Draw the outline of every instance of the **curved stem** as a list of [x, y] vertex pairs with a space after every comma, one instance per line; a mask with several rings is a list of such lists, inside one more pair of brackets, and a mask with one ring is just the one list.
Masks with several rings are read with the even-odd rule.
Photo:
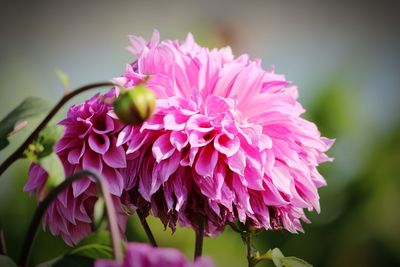
[[204, 217], [201, 215], [200, 214], [197, 220], [198, 228], [196, 232], [195, 240], [195, 244], [194, 259], [196, 259], [202, 255], [203, 244], [204, 230], [204, 226], [205, 222], [204, 221]]
[[67, 178], [59, 185], [51, 191], [39, 205], [29, 226], [28, 231], [25, 237], [19, 261], [19, 266], [27, 266], [31, 251], [32, 245], [42, 218], [50, 204], [54, 201], [56, 197], [74, 182], [80, 179], [91, 177], [95, 180], [100, 190], [101, 194], [104, 198], [110, 229], [114, 254], [116, 261], [122, 262], [123, 258], [120, 233], [118, 228], [115, 210], [107, 185], [101, 176], [91, 171], [83, 170]]
[[0, 166], [0, 175], [2, 175], [6, 169], [10, 166], [17, 160], [22, 157], [24, 152], [29, 145], [33, 142], [40, 132], [61, 108], [65, 103], [75, 96], [79, 94], [88, 90], [100, 87], [110, 86], [114, 86], [114, 84], [110, 82], [101, 82], [87, 85], [77, 88], [77, 89], [66, 94], [63, 97], [53, 108], [43, 120], [29, 136], [21, 146], [3, 162]]
[[141, 223], [148, 238], [150, 242], [153, 247], [158, 247], [156, 241], [148, 224], [142, 212], [138, 210], [137, 213]]

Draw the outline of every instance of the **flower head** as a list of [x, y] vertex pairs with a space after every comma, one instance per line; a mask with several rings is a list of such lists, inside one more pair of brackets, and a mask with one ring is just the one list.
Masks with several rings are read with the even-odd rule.
[[124, 260], [122, 263], [120, 263], [110, 260], [97, 260], [94, 266], [97, 267], [165, 267], [212, 267], [214, 266], [209, 258], [203, 257], [199, 258], [194, 262], [189, 262], [178, 250], [169, 248], [155, 248], [147, 244], [137, 243], [128, 243], [126, 247], [126, 252]]
[[[77, 197], [74, 197], [72, 187], [70, 187], [58, 195], [56, 199], [51, 203], [44, 216], [43, 221], [44, 226], [48, 227], [53, 235], [60, 235], [67, 244], [71, 246], [78, 243], [81, 239], [91, 233], [92, 215], [89, 213], [92, 211], [97, 200], [96, 191], [94, 187], [91, 187]], [[29, 179], [23, 190], [40, 195], [40, 192], [44, 187], [48, 177], [46, 171], [36, 164], [31, 164], [29, 171]]]
[[[64, 163], [66, 174], [68, 176], [82, 169], [91, 169], [103, 174], [108, 182], [110, 191], [114, 196], [121, 196], [124, 188], [124, 179], [119, 170], [126, 167], [126, 157], [124, 149], [122, 146], [116, 147], [117, 135], [124, 125], [116, 118], [111, 105], [104, 99], [115, 99], [117, 95], [117, 90], [112, 90], [102, 96], [97, 94], [83, 103], [78, 105], [74, 105], [70, 108], [66, 119], [62, 120], [59, 124], [65, 126], [65, 131], [63, 136], [56, 145], [56, 151], [59, 157]], [[84, 192], [94, 181], [87, 179], [79, 181], [73, 185], [73, 192], [75, 197]]]
[[[56, 145], [56, 152], [63, 164], [66, 176], [69, 176], [83, 169], [90, 169], [102, 174], [108, 183], [108, 186], [118, 213], [120, 228], [123, 229], [126, 221], [126, 215], [121, 206], [121, 200], [126, 182], [125, 178], [121, 173], [121, 169], [126, 167], [126, 154], [124, 148], [116, 146], [117, 136], [123, 126], [113, 113], [111, 105], [103, 100], [109, 98], [114, 99], [117, 95], [117, 91], [113, 89], [104, 95], [97, 94], [82, 104], [74, 105], [69, 109], [67, 117], [59, 123], [66, 128], [63, 136]], [[84, 178], [73, 183], [71, 187], [61, 193], [48, 209], [43, 220], [44, 225], [49, 227], [52, 234], [61, 236], [67, 244], [72, 245], [77, 243], [92, 231], [94, 205], [97, 200], [95, 182], [88, 178]], [[38, 164], [32, 164], [29, 173], [29, 179], [24, 190], [39, 194], [45, 185], [48, 175]]]
[[173, 229], [177, 221], [182, 225], [196, 227], [199, 214], [206, 219], [206, 234], [213, 235], [221, 231], [227, 223], [236, 220], [256, 228], [274, 229], [283, 228], [294, 233], [302, 230], [301, 221], [307, 221], [303, 209], [319, 211], [319, 198], [317, 189], [327, 183], [315, 168], [321, 163], [330, 160], [325, 153], [334, 142], [321, 136], [316, 125], [300, 117], [304, 110], [297, 101], [298, 89], [272, 70], [266, 71], [261, 68], [261, 60], [252, 60], [246, 55], [234, 58], [229, 47], [211, 50], [198, 46], [190, 33], [183, 43], [168, 40], [160, 42], [156, 31], [149, 41], [131, 35], [131, 50], [137, 57], [136, 61], [127, 66], [125, 73], [114, 81], [127, 88], [133, 87], [149, 77], [146, 85], [153, 90], [157, 97], [155, 114], [140, 126], [127, 126], [120, 132], [116, 143], [118, 147], [127, 146], [128, 169], [132, 177], [128, 186], [132, 203], [145, 212], [151, 212]]

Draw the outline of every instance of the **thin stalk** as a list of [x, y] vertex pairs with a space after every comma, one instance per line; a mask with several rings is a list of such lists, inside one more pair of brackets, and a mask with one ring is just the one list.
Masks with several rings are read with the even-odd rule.
[[145, 217], [144, 216], [142, 212], [138, 210], [137, 213], [141, 223], [148, 238], [150, 242], [153, 247], [158, 247], [156, 241], [148, 224]]
[[247, 232], [243, 232], [242, 234], [242, 238], [245, 244], [246, 244], [247, 254], [248, 267], [254, 267], [256, 264], [252, 256], [251, 238], [251, 233]]
[[204, 231], [204, 223], [205, 225], [204, 217], [200, 215], [199, 216], [197, 220], [197, 224], [198, 228], [196, 232], [195, 233], [195, 244], [194, 259], [196, 260], [197, 258], [202, 256], [203, 243]]
[[0, 255], [6, 255], [7, 253], [6, 245], [5, 241], [4, 232], [2, 228], [0, 228]]
[[56, 197], [74, 182], [89, 176], [95, 180], [100, 190], [101, 194], [104, 198], [106, 210], [110, 228], [114, 257], [116, 261], [122, 262], [123, 258], [120, 233], [118, 227], [115, 210], [107, 185], [102, 177], [94, 172], [83, 170], [67, 178], [60, 184], [52, 190], [50, 192], [39, 205], [35, 212], [35, 213], [31, 222], [24, 240], [19, 261], [19, 266], [27, 266], [33, 243], [38, 231], [37, 230], [46, 211], [49, 205], [54, 201]]
[[28, 137], [23, 144], [21, 144], [19, 148], [4, 161], [0, 166], [0, 174], [1, 176], [8, 167], [10, 166], [17, 160], [23, 157], [23, 154], [27, 147], [33, 142], [40, 132], [48, 123], [61, 108], [65, 103], [75, 96], [83, 92], [100, 87], [110, 86], [114, 86], [114, 84], [110, 82], [98, 82], [100, 83], [95, 83], [83, 86], [76, 89], [64, 95], [43, 120], [36, 128]]

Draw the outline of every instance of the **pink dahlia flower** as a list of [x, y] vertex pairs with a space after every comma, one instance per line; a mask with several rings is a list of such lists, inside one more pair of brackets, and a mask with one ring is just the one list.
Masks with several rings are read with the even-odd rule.
[[[56, 145], [56, 152], [64, 166], [66, 177], [71, 175], [82, 169], [90, 169], [102, 174], [107, 181], [118, 213], [120, 228], [124, 230], [126, 215], [122, 208], [120, 200], [127, 180], [121, 173], [121, 169], [126, 167], [126, 154], [124, 148], [116, 146], [117, 136], [123, 125], [115, 118], [110, 104], [105, 103], [104, 98], [115, 98], [117, 93], [115, 89], [102, 96], [97, 94], [82, 104], [74, 105], [69, 109], [67, 118], [59, 123], [65, 126], [65, 131], [63, 136]], [[44, 219], [44, 225], [49, 227], [52, 235], [60, 235], [68, 245], [74, 245], [92, 231], [93, 211], [94, 205], [97, 199], [95, 182], [89, 178], [85, 178], [73, 183], [71, 187], [61, 193], [48, 209]], [[23, 190], [39, 194], [46, 182], [48, 175], [39, 165], [32, 164], [29, 171], [29, 180]]]
[[131, 202], [145, 213], [150, 211], [161, 219], [164, 224], [174, 228], [176, 223], [196, 228], [199, 215], [206, 218], [206, 235], [214, 235], [221, 231], [227, 223], [237, 220], [256, 228], [275, 229], [283, 228], [291, 232], [302, 231], [301, 221], [308, 222], [303, 209], [319, 211], [319, 198], [317, 189], [327, 184], [316, 168], [320, 163], [331, 160], [325, 153], [334, 141], [323, 137], [314, 124], [300, 117], [304, 110], [297, 100], [298, 96], [297, 87], [286, 81], [283, 75], [275, 74], [274, 70], [263, 70], [259, 59], [252, 61], [246, 54], [235, 59], [229, 47], [211, 50], [198, 46], [190, 33], [183, 43], [169, 40], [159, 42], [159, 34], [155, 32], [149, 42], [137, 36], [130, 36], [131, 45], [128, 49], [138, 57], [136, 61], [127, 66], [125, 73], [114, 81], [127, 88], [133, 87], [148, 77], [147, 86], [153, 90], [157, 97], [155, 114], [141, 126], [127, 126], [120, 132], [116, 143], [117, 147], [127, 146], [128, 169], [131, 176], [127, 187], [130, 191]]
[[183, 256], [181, 252], [175, 249], [167, 248], [155, 248], [147, 244], [137, 243], [128, 243], [126, 247], [126, 251], [124, 261], [120, 263], [110, 260], [97, 260], [94, 265], [96, 267], [173, 267], [212, 267], [214, 266], [209, 258], [205, 257], [198, 258], [195, 262], [190, 262]]

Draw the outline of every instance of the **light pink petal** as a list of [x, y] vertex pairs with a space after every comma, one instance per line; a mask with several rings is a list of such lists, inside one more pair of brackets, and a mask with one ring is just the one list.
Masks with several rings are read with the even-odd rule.
[[196, 162], [195, 165], [195, 169], [197, 173], [198, 174], [202, 176], [213, 176], [214, 169], [217, 163], [218, 157], [218, 152], [212, 148], [214, 147], [210, 145], [201, 149]]
[[240, 150], [238, 150], [236, 154], [233, 155], [228, 158], [228, 165], [231, 170], [236, 173], [242, 176], [244, 175], [244, 171], [246, 164], [246, 157], [244, 153]]
[[181, 151], [188, 143], [189, 142], [188, 135], [185, 131], [172, 131], [170, 137], [170, 143], [179, 151]]
[[166, 134], [162, 135], [155, 141], [153, 145], [152, 150], [153, 155], [157, 162], [159, 162], [168, 158], [174, 153], [175, 149], [172, 145], [170, 141], [170, 134]]
[[216, 150], [225, 155], [228, 157], [230, 157], [237, 153], [240, 147], [240, 140], [237, 138], [232, 139], [227, 136], [228, 135], [223, 134], [219, 134], [215, 137], [214, 142], [214, 146]]

